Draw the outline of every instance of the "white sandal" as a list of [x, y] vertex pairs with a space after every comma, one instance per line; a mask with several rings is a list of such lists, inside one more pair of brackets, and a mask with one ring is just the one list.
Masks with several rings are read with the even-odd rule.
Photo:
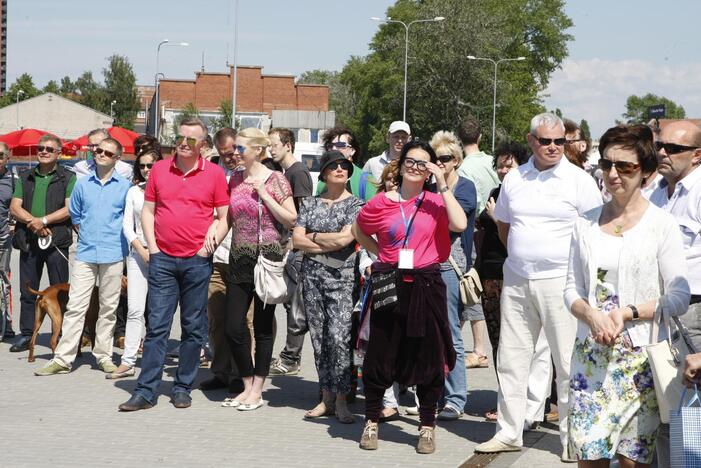
[[221, 406], [223, 407], [227, 407], [238, 408], [241, 404], [239, 401], [232, 397], [227, 397], [222, 401]]

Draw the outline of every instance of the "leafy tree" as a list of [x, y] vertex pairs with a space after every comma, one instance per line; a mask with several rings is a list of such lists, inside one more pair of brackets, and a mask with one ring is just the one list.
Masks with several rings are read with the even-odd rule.
[[70, 77], [66, 76], [61, 79], [59, 91], [60, 94], [65, 97], [75, 94], [77, 89], [76, 84], [71, 81]]
[[106, 99], [103, 92], [102, 86], [94, 80], [92, 72], [86, 70], [75, 82], [76, 97], [74, 95], [75, 100], [88, 107], [104, 112]]
[[170, 144], [174, 144], [175, 138], [179, 131], [180, 126], [182, 121], [192, 118], [201, 118], [198, 110], [192, 102], [188, 102], [182, 109], [181, 113], [176, 115], [173, 121], [172, 128], [172, 135], [163, 135], [162, 140]]
[[626, 112], [622, 114], [623, 122], [634, 123], [645, 123], [649, 121], [648, 108], [655, 105], [664, 104], [666, 108], [666, 118], [677, 119], [682, 119], [686, 117], [684, 108], [666, 97], [662, 97], [651, 93], [648, 93], [643, 96], [632, 95], [627, 98], [626, 103]]
[[32, 76], [27, 73], [24, 73], [18, 77], [5, 94], [0, 99], [0, 107], [2, 107], [16, 103], [19, 95], [19, 102], [36, 96], [42, 93], [34, 84]]
[[220, 103], [218, 111], [219, 111], [220, 116], [214, 119], [210, 120], [210, 125], [212, 133], [214, 133], [222, 128], [231, 126], [232, 112], [232, 100], [222, 100]]
[[[489, 62], [469, 61], [467, 55], [496, 59], [524, 56], [526, 60], [518, 62], [502, 62], [499, 66], [497, 89], [497, 138], [520, 137], [527, 133], [530, 117], [543, 110], [539, 94], [546, 89], [551, 73], [558, 68], [567, 55], [567, 43], [572, 37], [565, 32], [573, 24], [564, 12], [564, 0], [412, 0], [398, 0], [387, 12], [387, 16], [406, 22], [443, 15], [447, 19], [437, 23], [418, 23], [410, 27], [409, 39], [407, 119], [415, 136], [428, 138], [438, 129], [453, 129], [472, 111], [461, 103], [469, 102], [476, 107], [492, 106], [494, 68]], [[400, 25], [388, 23], [380, 26], [370, 45], [371, 53], [365, 57], [351, 57], [337, 78], [347, 89], [344, 109], [334, 108], [343, 116], [340, 120], [353, 129], [371, 155], [386, 149], [385, 134], [390, 121], [401, 118], [402, 112], [405, 29]], [[484, 149], [491, 146], [491, 119], [482, 118]]]
[[108, 114], [110, 109], [110, 102], [116, 101], [113, 107], [115, 120], [115, 125], [127, 128], [132, 129], [138, 112], [140, 109], [140, 101], [138, 95], [136, 84], [136, 78], [132, 66], [126, 57], [118, 55], [114, 55], [108, 58], [108, 66], [103, 69], [104, 85], [103, 91], [105, 100], [103, 101], [104, 109]]
[[591, 138], [591, 133], [589, 125], [586, 119], [582, 119], [580, 122], [579, 126], [583, 137], [586, 138]]
[[58, 83], [54, 80], [50, 80], [45, 86], [42, 91], [44, 93], [51, 93], [58, 94], [60, 93], [60, 89]]

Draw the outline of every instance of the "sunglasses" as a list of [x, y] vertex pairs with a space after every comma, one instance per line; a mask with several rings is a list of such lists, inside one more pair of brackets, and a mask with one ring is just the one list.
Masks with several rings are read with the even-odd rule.
[[442, 155], [437, 157], [438, 161], [444, 164], [449, 162], [455, 159], [456, 158], [452, 155]]
[[581, 138], [579, 139], [569, 139], [565, 141], [567, 142], [565, 143], [570, 144], [578, 142], [582, 142], [586, 140]]
[[196, 138], [192, 137], [186, 137], [181, 135], [177, 135], [175, 141], [178, 146], [182, 144], [185, 140], [190, 148], [194, 148], [197, 145], [198, 141]]
[[553, 138], [546, 138], [536, 137], [536, 138], [538, 142], [541, 146], [549, 146], [554, 143], [556, 147], [557, 146], [564, 146], [567, 141], [565, 137], [552, 139]]
[[98, 147], [98, 144], [87, 144], [86, 147], [87, 148], [91, 150], [96, 149], [94, 148]]
[[658, 151], [664, 150], [667, 155], [678, 154], [687, 151], [698, 149], [698, 147], [694, 147], [690, 146], [680, 145], [672, 143], [667, 143], [659, 141], [655, 141], [655, 146]]
[[328, 164], [327, 169], [332, 170], [336, 170], [340, 167], [342, 170], [346, 171], [350, 171], [351, 167], [351, 163], [347, 161], [335, 161]]
[[0, 158], [3, 158], [9, 155], [9, 153], [7, 152], [0, 152]]
[[99, 155], [103, 154], [107, 157], [111, 158], [115, 156], [117, 154], [116, 153], [106, 150], [103, 149], [98, 147], [94, 150], [95, 154]]
[[333, 142], [331, 147], [343, 149], [344, 148], [350, 147], [350, 144], [346, 142], [340, 141], [336, 142]]
[[618, 174], [622, 174], [626, 175], [631, 174], [637, 171], [641, 167], [640, 164], [636, 164], [631, 162], [621, 161], [613, 161], [603, 158], [599, 159], [599, 165], [603, 171], [608, 172], [614, 167], [615, 167]]
[[418, 170], [422, 172], [427, 170], [427, 161], [420, 160], [416, 160], [412, 158], [405, 158], [404, 163], [403, 161], [404, 166], [408, 168], [412, 168], [416, 167]]
[[141, 163], [138, 165], [140, 169], [144, 169], [146, 168], [151, 169], [154, 165], [154, 163]]
[[51, 154], [52, 154], [57, 151], [57, 149], [50, 146], [46, 146], [40, 145], [38, 146], [37, 147], [37, 151], [40, 152], [45, 152]]

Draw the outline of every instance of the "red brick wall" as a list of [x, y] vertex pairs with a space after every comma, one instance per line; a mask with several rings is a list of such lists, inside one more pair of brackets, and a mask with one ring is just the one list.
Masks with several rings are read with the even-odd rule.
[[263, 113], [272, 114], [272, 109], [297, 109], [297, 96], [293, 76], [280, 76], [262, 75], [263, 89]]

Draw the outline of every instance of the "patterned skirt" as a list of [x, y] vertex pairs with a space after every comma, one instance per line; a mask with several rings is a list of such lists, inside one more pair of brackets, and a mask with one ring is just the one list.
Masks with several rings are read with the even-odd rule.
[[640, 463], [652, 463], [657, 433], [660, 423], [658, 406], [654, 390], [652, 373], [645, 350], [641, 347], [633, 347], [628, 333], [624, 330], [612, 346], [600, 345], [589, 335], [586, 339], [576, 338], [571, 364], [569, 404], [569, 422], [568, 435], [570, 456], [583, 460], [613, 459], [617, 453]]

